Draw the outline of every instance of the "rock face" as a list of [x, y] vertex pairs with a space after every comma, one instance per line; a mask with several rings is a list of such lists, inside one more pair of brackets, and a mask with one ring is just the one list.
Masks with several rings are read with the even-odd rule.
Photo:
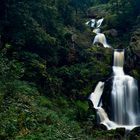
[[134, 32], [131, 38], [130, 45], [131, 50], [135, 53], [133, 54], [137, 54], [135, 55], [140, 58], [140, 27], [138, 27]]
[[127, 139], [132, 140], [139, 140], [140, 138], [140, 127], [137, 127], [135, 128], [131, 131], [129, 133], [127, 137]]
[[127, 68], [130, 72], [129, 73], [138, 80], [140, 79], [140, 25], [139, 27], [135, 27], [135, 31], [133, 33], [130, 41], [129, 46], [126, 52], [127, 56], [126, 60], [127, 64], [126, 63]]
[[109, 36], [113, 37], [117, 37], [118, 35], [118, 33], [116, 29], [111, 29], [104, 32], [104, 33]]
[[124, 137], [125, 133], [125, 128], [117, 128], [116, 130], [116, 134], [117, 133], [122, 137]]
[[111, 97], [112, 83], [113, 85], [112, 80], [113, 82], [113, 77], [110, 76], [112, 75], [108, 76], [111, 78], [107, 79], [107, 81], [105, 83], [104, 91], [102, 97], [103, 108], [104, 108], [108, 115], [111, 120], [113, 119], [112, 117], [112, 113], [111, 109], [112, 111]]

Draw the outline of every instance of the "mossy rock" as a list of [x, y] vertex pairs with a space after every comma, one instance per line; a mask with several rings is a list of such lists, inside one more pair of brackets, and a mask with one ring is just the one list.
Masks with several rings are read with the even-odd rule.
[[136, 28], [133, 33], [131, 39], [130, 43], [130, 47], [135, 54], [139, 56], [140, 59], [140, 27], [139, 26], [137, 27]]
[[138, 127], [134, 128], [132, 131], [131, 130], [127, 136], [127, 139], [130, 140], [140, 140], [140, 127]]

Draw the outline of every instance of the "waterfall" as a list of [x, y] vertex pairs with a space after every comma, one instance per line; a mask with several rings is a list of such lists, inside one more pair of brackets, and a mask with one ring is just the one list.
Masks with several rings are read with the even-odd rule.
[[[91, 19], [91, 20], [86, 22], [85, 24], [93, 28], [95, 28], [96, 20], [95, 19]], [[98, 22], [98, 24], [99, 24], [99, 23]]]
[[99, 28], [101, 25], [104, 19], [105, 18], [102, 18], [98, 20], [94, 19], [90, 19], [92, 20], [86, 22], [85, 24], [88, 25], [93, 28]]
[[96, 34], [97, 34], [101, 32], [100, 28], [97, 28], [92, 31]]
[[123, 67], [124, 63], [124, 50], [120, 50], [119, 52], [119, 50], [115, 50], [114, 53], [114, 64], [113, 65], [117, 67]]
[[[123, 69], [124, 63], [124, 53], [125, 53], [123, 49], [121, 50], [116, 49], [115, 51], [114, 49], [114, 62], [112, 67], [113, 73], [113, 82], [111, 94], [111, 115], [112, 113], [111, 120], [108, 116], [108, 115], [102, 106], [102, 96], [104, 88], [104, 82], [99, 82], [96, 87], [93, 93], [92, 92], [89, 98], [91, 100], [96, 111], [99, 122], [107, 127], [107, 129], [114, 129], [119, 127], [123, 127], [129, 130], [130, 130], [139, 125], [140, 125], [140, 113], [138, 89], [137, 81], [132, 77], [128, 75], [125, 74]], [[94, 28], [93, 31], [96, 35], [94, 39], [93, 44], [99, 43], [103, 45], [103, 47], [107, 48], [111, 48], [111, 47], [107, 42], [105, 35], [102, 33], [100, 33], [100, 27], [104, 19], [102, 18], [96, 21], [96, 19], [91, 19], [90, 21], [86, 22], [86, 25], [90, 25], [90, 27]]]
[[138, 116], [140, 115], [139, 109], [138, 94], [138, 90], [137, 81], [132, 77], [128, 75], [125, 75], [123, 70], [124, 60], [124, 50], [115, 50], [114, 53], [114, 57], [113, 74], [114, 74], [113, 85], [111, 95], [112, 99], [113, 115], [113, 121], [120, 125], [136, 125], [140, 124], [140, 120], [138, 120]]
[[94, 27], [93, 31], [96, 35], [94, 39], [93, 44], [98, 43], [102, 44], [103, 46], [103, 47], [107, 48], [111, 48], [111, 47], [107, 42], [105, 35], [102, 33], [100, 33], [101, 31], [99, 27], [101, 26], [104, 19], [105, 18], [102, 18], [96, 21], [95, 19], [90, 20], [92, 21], [86, 22], [86, 24], [87, 26], [90, 22], [90, 25], [93, 29]]
[[103, 108], [102, 109], [102, 104], [101, 97], [103, 92], [104, 86], [105, 83], [103, 82], [98, 82], [98, 83], [93, 93], [92, 92], [90, 96], [89, 97], [89, 98], [92, 102], [94, 107], [96, 110], [97, 116], [100, 123], [101, 124], [105, 125], [107, 128], [107, 129], [111, 129], [111, 128], [116, 126], [116, 124], [112, 121], [110, 121], [107, 114]]
[[[95, 32], [97, 33], [97, 34], [94, 39], [93, 44], [97, 43], [101, 43], [105, 48], [112, 48], [110, 47], [112, 46], [108, 45], [105, 35], [102, 33]], [[98, 30], [97, 29], [97, 31], [98, 31]]]
[[96, 108], [97, 108], [99, 104], [101, 97], [101, 96], [103, 92], [104, 86], [104, 82], [98, 82], [98, 83], [93, 93], [92, 92], [89, 98], [93, 103], [95, 109]]
[[94, 29], [96, 22], [96, 21], [97, 20], [93, 19], [91, 21], [91, 27], [93, 27]]
[[[91, 27], [93, 31], [96, 35], [94, 39], [93, 44], [98, 43], [102, 44], [103, 46], [103, 47], [107, 48], [111, 48], [111, 47], [107, 42], [105, 35], [102, 33], [100, 33], [101, 31], [99, 27], [101, 26], [103, 21], [104, 21], [104, 18], [102, 18], [97, 20], [95, 19], [91, 19], [91, 20], [86, 22], [85, 24]], [[98, 47], [98, 44], [97, 45]]]
[[96, 25], [97, 27], [95, 28], [99, 28], [100, 27], [104, 19], [105, 18], [103, 18], [99, 19], [96, 23]]
[[112, 88], [111, 95], [112, 115], [111, 119], [110, 119], [105, 111], [102, 106], [102, 99], [101, 97], [103, 93], [104, 86], [104, 82], [99, 82], [96, 87], [93, 93], [92, 92], [89, 98], [92, 102], [96, 110], [97, 116], [99, 120], [100, 124], [102, 124], [106, 126], [108, 130], [112, 129], [121, 128], [126, 128], [126, 130], [131, 130], [135, 127], [139, 125], [140, 125], [140, 114], [138, 91], [137, 81], [132, 77], [128, 75], [125, 75], [123, 68], [124, 62], [124, 50], [114, 50], [114, 63], [112, 67], [113, 71], [113, 77], [114, 75]]

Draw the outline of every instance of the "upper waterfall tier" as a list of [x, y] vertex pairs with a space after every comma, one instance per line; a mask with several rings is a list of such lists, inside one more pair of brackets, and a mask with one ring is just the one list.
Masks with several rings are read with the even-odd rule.
[[111, 48], [111, 47], [107, 42], [105, 35], [102, 33], [97, 33], [97, 34], [94, 39], [93, 44], [97, 43], [101, 43], [105, 48]]
[[114, 64], [113, 65], [117, 67], [123, 67], [124, 63], [124, 50], [115, 50], [114, 53]]

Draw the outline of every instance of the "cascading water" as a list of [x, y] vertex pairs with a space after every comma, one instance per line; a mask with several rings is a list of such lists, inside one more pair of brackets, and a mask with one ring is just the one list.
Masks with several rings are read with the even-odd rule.
[[104, 19], [105, 18], [103, 18], [99, 19], [96, 23], [96, 28], [99, 28], [101, 25]]
[[112, 46], [108, 45], [105, 35], [102, 33], [98, 33], [97, 31], [97, 34], [94, 39], [93, 44], [97, 43], [101, 43], [105, 48], [112, 48], [110, 47]]
[[102, 124], [104, 125], [108, 128], [106, 129], [111, 129], [111, 128], [116, 126], [116, 124], [114, 122], [110, 121], [107, 114], [103, 108], [102, 107], [102, 102], [101, 97], [103, 92], [104, 86], [105, 83], [103, 82], [98, 82], [98, 83], [93, 93], [92, 92], [89, 98], [92, 102], [94, 107], [96, 110], [98, 119], [101, 125]]
[[100, 28], [97, 28], [92, 31], [96, 34], [97, 34], [101, 32]]
[[102, 44], [103, 46], [103, 47], [107, 48], [111, 48], [111, 47], [107, 42], [105, 35], [103, 33], [99, 33], [101, 32], [100, 27], [101, 26], [103, 21], [104, 21], [104, 18], [102, 18], [97, 20], [95, 19], [91, 19], [91, 20], [86, 22], [85, 24], [89, 26], [93, 29], [93, 31], [96, 35], [94, 39], [93, 44], [98, 43]]
[[113, 80], [113, 84], [111, 93], [112, 111], [112, 115], [113, 113], [112, 119], [110, 119], [105, 111], [102, 107], [102, 100], [101, 98], [103, 91], [104, 84], [100, 82], [98, 84], [95, 89], [95, 91], [91, 94], [89, 98], [92, 102], [97, 113], [97, 115], [100, 121], [100, 124], [104, 124], [107, 128], [108, 130], [122, 127], [127, 128], [125, 129], [130, 130], [139, 125], [140, 125], [140, 114], [138, 91], [137, 81], [132, 77], [128, 75], [125, 75], [123, 70], [124, 60], [124, 50], [114, 50], [114, 63], [112, 68], [114, 77]]
[[96, 35], [94, 39], [93, 44], [97, 43], [101, 43], [103, 46], [103, 47], [107, 48], [111, 48], [111, 47], [107, 42], [105, 35], [103, 33], [99, 33], [101, 32], [100, 27], [101, 26], [104, 19], [105, 18], [102, 18], [98, 20], [92, 19], [90, 21], [86, 22], [86, 25], [90, 25], [90, 27], [94, 28], [93, 31]]
[[136, 125], [140, 124], [140, 120], [138, 118], [140, 114], [139, 110], [138, 93], [138, 89], [137, 82], [134, 78], [124, 74], [123, 68], [124, 60], [124, 50], [115, 50], [114, 53], [114, 60], [113, 73], [114, 75], [113, 86], [111, 94], [112, 99], [113, 115], [113, 121], [120, 125]]
[[93, 28], [99, 28], [101, 25], [104, 19], [105, 18], [102, 18], [98, 20], [94, 19], [90, 19], [92, 20], [86, 22], [85, 24], [88, 25]]
[[85, 24], [91, 26], [89, 27], [95, 28], [96, 20], [95, 19], [91, 19], [91, 20], [86, 22]]

